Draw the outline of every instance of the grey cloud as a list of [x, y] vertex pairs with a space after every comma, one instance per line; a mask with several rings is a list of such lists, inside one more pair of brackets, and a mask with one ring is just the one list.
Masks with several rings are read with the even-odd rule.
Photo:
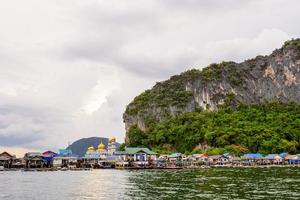
[[6, 123], [2, 121], [0, 121], [0, 129], [4, 129], [8, 128], [9, 124]]
[[32, 107], [24, 105], [16, 105], [6, 104], [4, 105], [0, 105], [0, 116], [14, 115], [17, 116], [28, 119], [31, 119], [31, 121], [38, 124], [43, 123], [61, 123], [66, 121], [67, 120], [66, 116], [60, 117], [57, 116], [62, 115], [62, 111], [56, 110], [52, 108], [42, 108]]
[[[143, 57], [143, 52], [139, 52], [139, 55], [124, 56], [120, 49], [112, 47], [106, 48], [109, 46], [103, 45], [105, 46], [94, 44], [91, 45], [87, 44], [81, 44], [76, 47], [72, 47], [67, 49], [65, 55], [70, 59], [86, 59], [90, 60], [91, 59], [97, 62], [108, 63], [106, 64], [114, 65], [123, 69], [144, 77], [160, 78], [164, 78], [171, 75], [173, 73], [177, 73], [184, 68], [196, 65], [198, 63], [194, 62], [201, 57], [196, 55], [186, 53], [179, 55], [175, 55], [171, 58], [151, 58]], [[145, 49], [145, 54], [148, 54], [147, 49]]]
[[[236, 34], [236, 28], [243, 32], [251, 32], [250, 26], [245, 25], [249, 22], [242, 20], [253, 20], [256, 14], [268, 23], [273, 20], [273, 17], [267, 18], [261, 13], [263, 9], [256, 13], [256, 6], [268, 6], [278, 8], [276, 5], [270, 5], [270, 1], [236, 1], [232, 0], [220, 1], [198, 1], [194, 0], [182, 1], [165, 0], [163, 1], [145, 1], [147, 3], [135, 2], [127, 6], [123, 4], [116, 6], [115, 1], [103, 5], [95, 3], [84, 7], [78, 16], [83, 17], [78, 23], [83, 28], [79, 31], [85, 30], [80, 35], [77, 41], [71, 41], [64, 47], [61, 56], [73, 60], [83, 59], [116, 66], [140, 76], [156, 78], [165, 78], [173, 73], [177, 73], [181, 70], [191, 66], [207, 65], [210, 60], [203, 56], [206, 43], [215, 40], [219, 37]], [[259, 31], [261, 25], [267, 27], [269, 25], [255, 21]], [[253, 14], [253, 18], [243, 14], [243, 12]], [[189, 48], [194, 49], [198, 53], [190, 53]], [[209, 24], [210, 19], [218, 29]], [[189, 29], [179, 31], [182, 26]], [[163, 56], [171, 53], [175, 55], [171, 56]], [[111, 7], [111, 9], [106, 9], [105, 5]], [[177, 52], [173, 50], [179, 45]], [[208, 13], [203, 14], [199, 11], [204, 11]], [[223, 49], [219, 49], [216, 51], [223, 51]], [[229, 12], [225, 16], [224, 12]], [[205, 41], [207, 37], [210, 41]], [[199, 12], [190, 12], [195, 10]], [[136, 52], [130, 54], [127, 52]], [[149, 58], [148, 54], [152, 54]]]
[[25, 132], [23, 136], [22, 134], [24, 133], [8, 133], [10, 134], [6, 136], [0, 135], [0, 145], [9, 146], [22, 146], [29, 147], [30, 145], [30, 143], [32, 143], [41, 139], [42, 139], [42, 135], [39, 134], [41, 133], [31, 133], [29, 134]]
[[193, 57], [193, 55], [181, 55], [177, 57], [173, 56], [173, 60], [169, 60], [159, 59], [158, 60], [152, 59], [138, 59], [132, 58], [120, 59], [118, 63], [117, 64], [122, 67], [126, 70], [130, 71], [144, 77], [153, 77], [161, 79], [170, 76], [175, 73], [178, 73], [187, 67], [191, 67], [191, 66], [195, 65], [196, 57]]
[[68, 123], [68, 116], [64, 115], [62, 112], [58, 112], [58, 110], [33, 107], [24, 105], [13, 105], [7, 104], [0, 106], [0, 145], [12, 146], [35, 147], [39, 146], [39, 141], [47, 141], [48, 137], [54, 134], [50, 132], [53, 131], [52, 127]]

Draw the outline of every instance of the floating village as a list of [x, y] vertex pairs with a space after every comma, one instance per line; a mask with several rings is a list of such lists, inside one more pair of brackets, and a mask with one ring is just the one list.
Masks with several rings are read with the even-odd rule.
[[107, 148], [102, 142], [96, 147], [90, 146], [83, 157], [80, 157], [72, 153], [71, 149], [60, 149], [57, 153], [50, 150], [43, 152], [28, 152], [21, 158], [17, 158], [16, 156], [6, 152], [0, 153], [0, 171], [20, 170], [27, 171], [39, 171], [72, 170], [83, 170], [115, 168], [116, 169], [172, 169], [195, 168], [228, 167], [254, 167], [291, 166], [300, 167], [300, 154], [293, 155], [286, 153], [263, 155], [259, 153], [248, 153], [238, 157], [235, 155], [230, 153], [226, 153], [222, 155], [213, 155], [201, 154], [185, 155], [180, 153], [166, 154], [159, 154], [147, 148], [131, 147], [125, 147], [125, 151], [117, 151], [116, 142], [116, 137], [110, 137]]

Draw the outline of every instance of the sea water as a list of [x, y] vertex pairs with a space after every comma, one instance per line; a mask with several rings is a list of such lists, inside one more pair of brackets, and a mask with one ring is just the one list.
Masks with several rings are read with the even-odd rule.
[[300, 199], [300, 168], [244, 168], [240, 169], [232, 168], [224, 169], [203, 169], [163, 170], [123, 170], [103, 169], [88, 171], [63, 171], [41, 172], [30, 172], [14, 171], [0, 172], [0, 199], [3, 200], [58, 200], [105, 199], [253, 199]]

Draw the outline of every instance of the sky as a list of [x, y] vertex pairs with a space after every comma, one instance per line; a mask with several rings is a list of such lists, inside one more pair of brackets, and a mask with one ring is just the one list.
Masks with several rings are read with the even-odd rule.
[[17, 155], [21, 152], [63, 148], [80, 138], [96, 136], [106, 137], [115, 136], [120, 143], [124, 141], [125, 132], [122, 116], [126, 106], [136, 96], [156, 83], [188, 69], [195, 68], [200, 69], [214, 62], [229, 61], [239, 62], [257, 55], [265, 55], [280, 47], [284, 41], [300, 36], [300, 1], [296, 0], [184, 0], [35, 0], [2, 0], [0, 8], [0, 150], [8, 150]]

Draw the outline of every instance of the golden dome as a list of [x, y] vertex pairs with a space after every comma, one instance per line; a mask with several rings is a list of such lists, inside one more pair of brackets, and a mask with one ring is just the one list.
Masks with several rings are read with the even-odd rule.
[[115, 142], [116, 140], [117, 139], [113, 136], [112, 135], [109, 139], [109, 142]]
[[104, 150], [105, 149], [105, 145], [101, 142], [98, 146], [98, 150]]
[[86, 150], [90, 152], [95, 150], [93, 146], [89, 146], [91, 147], [87, 147], [89, 148]]

